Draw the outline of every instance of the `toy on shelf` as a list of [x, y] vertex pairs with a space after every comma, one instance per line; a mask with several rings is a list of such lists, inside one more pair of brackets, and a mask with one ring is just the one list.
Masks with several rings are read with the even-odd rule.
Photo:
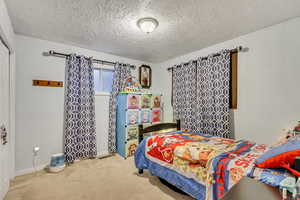
[[130, 76], [126, 79], [125, 80], [122, 88], [122, 92], [120, 93], [139, 93], [143, 92], [142, 89], [141, 85], [140, 84], [135, 77], [131, 76]]

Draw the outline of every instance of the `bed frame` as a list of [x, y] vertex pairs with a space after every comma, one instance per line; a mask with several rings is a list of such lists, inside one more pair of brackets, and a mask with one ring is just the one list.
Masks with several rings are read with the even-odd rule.
[[[146, 127], [147, 128], [143, 128], [143, 124], [139, 125], [139, 144], [144, 138], [144, 134], [150, 133], [152, 132], [161, 131], [174, 128], [172, 129], [180, 130], [180, 120], [177, 120], [176, 123], [161, 123]], [[138, 169], [138, 173], [141, 174], [143, 173], [143, 169]]]
[[[144, 138], [144, 134], [150, 133], [153, 132], [166, 130], [168, 129], [181, 130], [180, 121], [181, 120], [177, 120], [176, 123], [163, 123], [157, 124], [144, 128], [143, 129], [143, 125], [139, 125], [139, 144]], [[165, 180], [159, 177], [158, 177], [162, 184], [163, 184], [172, 190], [183, 195], [187, 195], [186, 193], [179, 189], [175, 186], [169, 183]], [[141, 174], [143, 173], [143, 169], [138, 169], [138, 173]]]

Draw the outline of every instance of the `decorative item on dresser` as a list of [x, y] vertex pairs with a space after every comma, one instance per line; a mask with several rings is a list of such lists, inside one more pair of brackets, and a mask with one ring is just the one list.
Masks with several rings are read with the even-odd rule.
[[133, 156], [139, 142], [138, 139], [138, 124], [150, 125], [154, 123], [158, 123], [162, 121], [162, 110], [161, 95], [148, 94], [144, 93], [129, 93], [121, 92], [117, 98], [117, 132], [117, 153], [125, 158]]

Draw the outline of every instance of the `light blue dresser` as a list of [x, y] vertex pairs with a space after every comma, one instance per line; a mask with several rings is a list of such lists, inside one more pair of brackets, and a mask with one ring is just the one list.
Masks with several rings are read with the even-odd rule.
[[123, 157], [126, 158], [134, 155], [136, 148], [138, 144], [138, 124], [147, 124], [158, 123], [162, 121], [162, 108], [161, 95], [141, 93], [119, 93], [117, 100], [117, 153]]

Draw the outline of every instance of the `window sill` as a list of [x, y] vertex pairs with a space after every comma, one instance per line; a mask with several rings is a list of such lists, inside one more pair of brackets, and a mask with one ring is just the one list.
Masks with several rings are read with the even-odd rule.
[[106, 92], [99, 92], [95, 93], [95, 96], [110, 96], [110, 93]]

